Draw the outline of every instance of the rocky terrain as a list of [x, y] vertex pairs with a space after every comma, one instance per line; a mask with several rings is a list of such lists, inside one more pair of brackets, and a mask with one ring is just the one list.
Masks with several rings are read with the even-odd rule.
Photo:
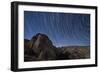
[[25, 62], [32, 61], [38, 61], [53, 60], [63, 60], [67, 59], [65, 60], [74, 59], [85, 59], [90, 58], [90, 47], [88, 46], [68, 46], [64, 47], [66, 46], [60, 47], [58, 47], [54, 46], [52, 42], [47, 35], [39, 33], [37, 34], [31, 38], [31, 40], [24, 39], [24, 60]]

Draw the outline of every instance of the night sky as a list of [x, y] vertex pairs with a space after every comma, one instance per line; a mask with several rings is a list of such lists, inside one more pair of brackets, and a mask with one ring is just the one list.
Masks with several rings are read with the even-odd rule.
[[29, 39], [29, 41], [32, 37], [33, 36], [37, 34], [38, 33], [42, 33], [47, 35], [56, 47], [67, 46], [89, 46], [90, 44], [90, 15], [88, 14], [80, 14], [68, 13], [64, 13], [48, 12], [38, 12], [28, 11], [24, 11], [24, 39]]

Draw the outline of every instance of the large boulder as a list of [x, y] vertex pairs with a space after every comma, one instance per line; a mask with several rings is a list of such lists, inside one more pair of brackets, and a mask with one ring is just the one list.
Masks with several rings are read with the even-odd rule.
[[[32, 38], [28, 43], [28, 47], [27, 49], [28, 53], [30, 50], [30, 53], [33, 53], [33, 57], [34, 55], [36, 58], [36, 60], [55, 60], [57, 57], [56, 48], [52, 43], [50, 39], [48, 38], [49, 37], [44, 34], [39, 33], [34, 36]], [[27, 53], [27, 54], [32, 56], [32, 55], [32, 54]]]

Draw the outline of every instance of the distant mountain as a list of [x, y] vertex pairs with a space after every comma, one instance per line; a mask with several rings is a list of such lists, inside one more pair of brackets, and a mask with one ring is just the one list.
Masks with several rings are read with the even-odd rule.
[[31, 38], [31, 40], [24, 39], [24, 60], [25, 62], [30, 61], [37, 61], [52, 60], [58, 60], [73, 59], [82, 59], [89, 58], [90, 56], [90, 47], [88, 46], [75, 46], [71, 47], [73, 46], [66, 47], [62, 46], [64, 47], [56, 48], [58, 47], [54, 46], [52, 42], [47, 35], [40, 33], [37, 34]]

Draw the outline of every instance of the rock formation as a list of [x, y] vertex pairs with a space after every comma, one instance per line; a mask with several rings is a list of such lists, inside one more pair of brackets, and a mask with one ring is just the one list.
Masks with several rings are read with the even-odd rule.
[[25, 62], [30, 61], [38, 61], [53, 60], [58, 60], [73, 59], [83, 59], [90, 58], [90, 49], [89, 45], [87, 48], [87, 46], [81, 47], [83, 46], [78, 47], [80, 46], [73, 46], [67, 47], [69, 46], [65, 47], [66, 46], [58, 48], [54, 46], [52, 42], [47, 35], [39, 33], [37, 34], [31, 38], [31, 40], [24, 39], [24, 60]]

